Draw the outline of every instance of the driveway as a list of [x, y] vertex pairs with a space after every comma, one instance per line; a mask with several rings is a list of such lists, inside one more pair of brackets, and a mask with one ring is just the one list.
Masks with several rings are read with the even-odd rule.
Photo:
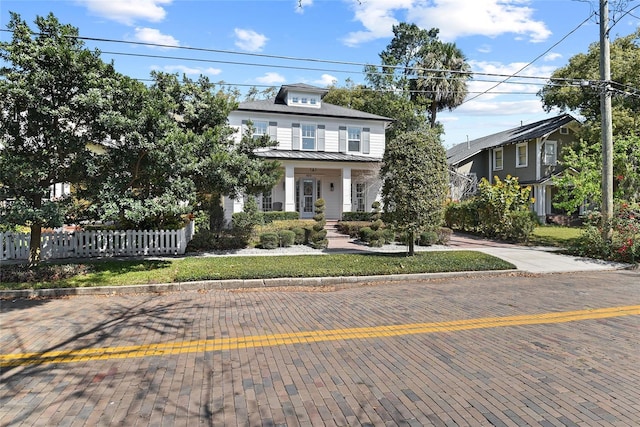
[[84, 296], [55, 299], [1, 301], [0, 378], [0, 425], [104, 425], [230, 426], [309, 425], [530, 426], [636, 426], [640, 424], [640, 346], [640, 274], [636, 271], [601, 271], [584, 273], [532, 275], [528, 277], [490, 276], [304, 288], [297, 287], [234, 291], [215, 290], [102, 297]]

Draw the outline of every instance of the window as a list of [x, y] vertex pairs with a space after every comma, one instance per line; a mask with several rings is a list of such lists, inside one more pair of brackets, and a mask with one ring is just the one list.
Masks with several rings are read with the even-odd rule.
[[262, 211], [266, 212], [268, 211], [272, 211], [273, 209], [273, 205], [272, 190], [268, 190], [270, 191], [264, 192], [262, 194]]
[[364, 212], [365, 210], [365, 184], [363, 183], [356, 183], [355, 186], [355, 198], [356, 211], [359, 212]]
[[561, 127], [563, 128], [560, 128], [560, 134], [566, 135], [569, 134], [569, 129], [565, 127]]
[[293, 98], [292, 96], [292, 103], [298, 103], [298, 97], [294, 96]]
[[315, 150], [316, 146], [316, 125], [304, 125], [304, 123], [301, 127], [302, 137], [302, 150]]
[[494, 170], [502, 170], [503, 168], [503, 148], [497, 148], [493, 150], [493, 158]]
[[356, 127], [348, 127], [348, 151], [355, 152], [360, 152], [361, 142], [361, 129]]
[[301, 102], [302, 104], [306, 104], [307, 103], [307, 99], [308, 98], [305, 97], [301, 98]]
[[556, 165], [557, 161], [557, 143], [554, 141], [546, 141], [544, 144], [544, 154], [543, 163], [546, 165]]
[[528, 164], [528, 144], [526, 143], [521, 143], [516, 145], [516, 167], [526, 167]]
[[258, 121], [254, 121], [253, 124], [254, 131], [253, 132], [253, 139], [258, 139], [268, 134], [268, 122]]
[[317, 102], [316, 98], [310, 98], [310, 103], [311, 105], [315, 105]]

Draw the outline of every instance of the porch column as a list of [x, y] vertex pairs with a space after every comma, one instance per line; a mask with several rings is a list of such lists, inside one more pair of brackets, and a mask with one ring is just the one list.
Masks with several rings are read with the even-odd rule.
[[295, 167], [291, 165], [287, 165], [285, 168], [285, 178], [284, 176], [285, 191], [284, 210], [290, 212], [296, 211], [295, 200], [295, 178], [294, 174], [295, 170]]
[[351, 167], [342, 167], [342, 205], [341, 214], [344, 212], [348, 212], [352, 210], [352, 192], [351, 185], [352, 187], [351, 172]]

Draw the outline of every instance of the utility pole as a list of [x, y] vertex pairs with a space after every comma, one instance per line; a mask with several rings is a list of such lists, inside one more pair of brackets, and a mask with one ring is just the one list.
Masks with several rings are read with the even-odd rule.
[[612, 119], [611, 89], [610, 84], [611, 80], [610, 57], [609, 22], [609, 0], [600, 0], [600, 82], [602, 86], [600, 95], [601, 111], [601, 119], [602, 157], [603, 161], [602, 168], [602, 214], [603, 236], [607, 241], [612, 237], [611, 220], [613, 216], [613, 142]]

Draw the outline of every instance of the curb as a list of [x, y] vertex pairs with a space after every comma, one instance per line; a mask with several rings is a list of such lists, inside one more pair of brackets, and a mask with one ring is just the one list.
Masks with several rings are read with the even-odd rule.
[[134, 294], [211, 290], [253, 289], [276, 287], [291, 287], [295, 286], [308, 287], [319, 287], [335, 285], [350, 286], [370, 283], [395, 282], [410, 280], [429, 280], [453, 278], [504, 276], [530, 276], [531, 273], [515, 270], [501, 270], [431, 273], [364, 276], [309, 277], [301, 278], [242, 279], [216, 280], [134, 285], [67, 288], [4, 290], [0, 290], [0, 300], [28, 298], [52, 298], [68, 296], [108, 296]]

